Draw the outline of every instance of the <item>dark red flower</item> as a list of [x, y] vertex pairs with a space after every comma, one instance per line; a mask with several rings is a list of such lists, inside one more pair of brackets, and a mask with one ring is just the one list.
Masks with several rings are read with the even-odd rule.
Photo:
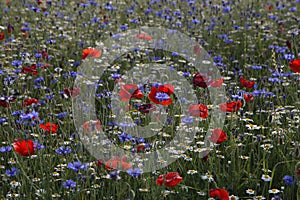
[[208, 116], [208, 109], [206, 105], [200, 104], [193, 104], [188, 107], [188, 111], [189, 115], [196, 117], [207, 118]]
[[97, 131], [101, 131], [102, 129], [102, 124], [100, 120], [91, 120], [86, 122], [82, 125], [82, 126], [85, 133], [90, 133], [96, 130]]
[[221, 87], [224, 81], [224, 80], [225, 79], [221, 78], [215, 80], [211, 79], [211, 77], [207, 75], [203, 74], [202, 74], [199, 72], [197, 72], [193, 78], [193, 82], [194, 86], [200, 87], [203, 88], [207, 88], [208, 86], [215, 87], [219, 87], [217, 88]]
[[300, 59], [296, 59], [290, 62], [289, 63], [290, 69], [295, 72], [298, 73], [300, 73]]
[[219, 105], [221, 111], [224, 112], [235, 112], [239, 110], [242, 106], [242, 103], [239, 99], [237, 102], [233, 102], [225, 103]]
[[68, 97], [73, 97], [73, 98], [79, 95], [80, 91], [80, 88], [74, 87], [76, 88], [72, 88], [70, 89], [68, 88], [64, 88], [64, 92], [67, 96], [68, 94]]
[[138, 108], [141, 113], [149, 113], [150, 111], [154, 111], [155, 108], [154, 108], [152, 104], [148, 103], [150, 104], [143, 104], [139, 105], [139, 107]]
[[229, 200], [229, 196], [228, 192], [224, 189], [219, 188], [217, 189], [210, 189], [210, 197], [219, 199], [220, 200]]
[[58, 128], [58, 125], [55, 124], [51, 122], [47, 122], [46, 124], [40, 124], [40, 128], [49, 133], [56, 133]]
[[214, 143], [219, 144], [225, 141], [226, 139], [227, 141], [228, 136], [226, 134], [222, 129], [216, 128], [215, 128], [212, 133], [212, 135], [210, 139], [210, 141]]
[[121, 100], [124, 101], [128, 101], [132, 98], [142, 98], [143, 96], [143, 95], [142, 91], [138, 89], [138, 85], [134, 84], [124, 84], [126, 85], [121, 85], [120, 91], [119, 94]]
[[208, 83], [209, 79], [207, 76], [203, 75], [199, 72], [197, 72], [193, 78], [193, 82], [194, 86], [200, 87], [202, 88], [206, 88], [208, 87]]
[[16, 97], [12, 95], [8, 97], [7, 96], [3, 97], [0, 98], [0, 105], [5, 108], [8, 108], [9, 107], [11, 102], [13, 102], [16, 98]]
[[163, 185], [169, 187], [173, 187], [180, 183], [183, 179], [179, 174], [178, 172], [168, 172], [170, 173], [166, 174], [159, 175], [158, 179], [156, 180], [156, 184], [160, 186]]
[[286, 42], [286, 46], [290, 49], [292, 48], [292, 46], [291, 42], [287, 40]]
[[149, 99], [156, 104], [159, 104], [165, 106], [172, 104], [172, 99], [170, 95], [172, 95], [174, 91], [174, 87], [173, 86], [169, 84], [164, 84], [166, 85], [152, 86], [151, 90], [149, 94]]
[[254, 88], [252, 87], [256, 84], [254, 83], [256, 82], [247, 80], [245, 78], [241, 77], [240, 80], [241, 85], [247, 88]]
[[30, 66], [24, 66], [22, 69], [22, 73], [26, 74], [27, 73], [33, 73], [31, 74], [36, 75], [37, 74], [36, 65], [34, 64]]
[[253, 95], [251, 94], [244, 94], [244, 98], [246, 102], [247, 103], [248, 103], [254, 99]]
[[0, 40], [3, 40], [4, 38], [4, 33], [0, 33]]
[[32, 104], [38, 104], [38, 100], [34, 98], [28, 98], [30, 99], [25, 99], [22, 104], [23, 107], [28, 106], [30, 106]]
[[94, 58], [100, 57], [102, 54], [102, 52], [101, 51], [94, 48], [87, 48], [89, 49], [84, 49], [82, 52], [82, 59], [86, 59], [88, 56]]
[[136, 148], [136, 149], [138, 153], [145, 152], [145, 145], [141, 144], [142, 145], [138, 145]]
[[34, 144], [32, 140], [28, 139], [24, 140], [19, 139], [15, 140], [15, 141], [13, 145], [14, 149], [18, 154], [22, 156], [26, 156], [33, 155], [34, 153]]
[[206, 157], [205, 155], [202, 159], [204, 163], [208, 161], [209, 158], [207, 154]]

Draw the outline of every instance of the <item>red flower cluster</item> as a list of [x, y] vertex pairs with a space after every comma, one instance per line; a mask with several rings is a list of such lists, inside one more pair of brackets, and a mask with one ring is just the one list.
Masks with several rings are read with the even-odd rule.
[[40, 124], [40, 128], [49, 133], [56, 133], [58, 128], [58, 125], [55, 124], [51, 122], [47, 122], [46, 124]]
[[88, 56], [94, 58], [100, 57], [102, 54], [102, 52], [101, 51], [94, 48], [87, 48], [89, 49], [84, 49], [82, 52], [82, 58], [83, 60], [87, 58]]
[[300, 73], [300, 59], [296, 59], [290, 62], [289, 63], [290, 68], [293, 72], [298, 73]]
[[188, 107], [188, 111], [189, 115], [196, 117], [207, 118], [208, 116], [208, 109], [206, 105], [200, 104], [193, 104]]
[[34, 144], [32, 140], [28, 139], [24, 140], [19, 139], [15, 140], [15, 141], [13, 145], [14, 149], [18, 154], [22, 156], [26, 156], [33, 155], [34, 153]]
[[256, 83], [253, 81], [246, 80], [245, 78], [241, 77], [240, 80], [241, 85], [244, 87], [249, 88], [253, 88]]
[[219, 128], [217, 128], [213, 130], [212, 135], [210, 139], [211, 142], [218, 144], [223, 143], [226, 139], [227, 141], [228, 137], [224, 131]]
[[209, 76], [202, 74], [199, 71], [198, 74], [197, 72], [193, 78], [193, 82], [194, 86], [200, 87], [203, 88], [207, 88], [209, 86], [214, 87], [218, 87], [218, 88], [222, 86], [222, 83], [225, 81], [223, 80], [225, 79], [221, 78], [214, 80], [209, 77]]
[[34, 75], [38, 74], [37, 73], [36, 66], [37, 65], [33, 64], [30, 66], [24, 66], [22, 69], [22, 73], [24, 74], [28, 73], [32, 73]]
[[121, 85], [121, 88], [119, 94], [121, 100], [124, 101], [128, 101], [132, 98], [141, 98], [143, 97], [143, 93], [138, 89], [138, 85], [134, 84], [124, 84], [126, 85]]
[[23, 107], [32, 105], [33, 104], [38, 104], [39, 103], [37, 99], [33, 98], [28, 98], [30, 99], [25, 99], [22, 104]]
[[239, 99], [237, 102], [233, 102], [225, 103], [219, 105], [221, 111], [224, 112], [235, 112], [239, 110], [242, 106], [243, 105], [241, 101]]
[[170, 173], [166, 174], [159, 175], [158, 179], [156, 180], [156, 184], [160, 186], [163, 185], [169, 187], [173, 187], [180, 183], [183, 179], [179, 174], [178, 172], [168, 172]]
[[210, 197], [215, 198], [222, 200], [229, 200], [229, 196], [228, 192], [224, 189], [219, 188], [217, 189], [210, 189]]

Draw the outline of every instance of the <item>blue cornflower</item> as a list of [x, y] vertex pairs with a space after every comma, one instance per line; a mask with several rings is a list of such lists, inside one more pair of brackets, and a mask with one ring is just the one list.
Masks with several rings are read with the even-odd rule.
[[0, 124], [4, 124], [2, 123], [7, 122], [7, 118], [5, 117], [1, 118], [0, 119]]
[[15, 176], [19, 174], [20, 172], [17, 168], [13, 167], [9, 170], [10, 169], [5, 170], [5, 174], [9, 177]]
[[81, 163], [80, 161], [76, 161], [72, 163], [70, 163], [72, 162], [68, 163], [68, 168], [76, 172], [80, 170], [86, 170], [88, 165], [89, 164], [81, 164]]
[[161, 92], [157, 92], [155, 98], [160, 101], [167, 100], [171, 99], [170, 98], [170, 97], [167, 93]]
[[177, 56], [180, 54], [177, 52], [172, 52], [172, 56], [176, 57]]
[[108, 179], [117, 180], [121, 179], [121, 177], [119, 175], [119, 171], [117, 170], [113, 170], [115, 171], [111, 171], [108, 176]]
[[130, 176], [137, 177], [141, 175], [143, 173], [141, 169], [139, 168], [135, 168], [133, 169], [131, 168], [127, 170], [127, 172]]
[[251, 69], [260, 70], [262, 69], [262, 66], [260, 66], [255, 65], [251, 67], [253, 68]]
[[269, 83], [270, 82], [277, 83], [280, 81], [278, 78], [268, 78]]
[[76, 182], [70, 179], [71, 180], [66, 180], [66, 181], [62, 183], [62, 186], [67, 189], [75, 188], [76, 186]]
[[11, 64], [14, 66], [18, 67], [18, 66], [22, 65], [22, 61], [20, 60], [13, 60]]
[[37, 58], [42, 58], [42, 54], [40, 53], [36, 53], [35, 56]]
[[117, 79], [121, 78], [121, 74], [115, 73], [116, 74], [111, 74], [111, 75], [113, 79]]
[[4, 146], [0, 147], [0, 152], [2, 153], [6, 153], [11, 151], [12, 147], [10, 146]]
[[62, 119], [67, 116], [67, 113], [65, 112], [61, 112], [63, 113], [59, 113], [58, 116], [59, 119]]
[[291, 61], [295, 58], [294, 54], [288, 53], [289, 54], [285, 54], [284, 57], [287, 61]]
[[296, 183], [296, 178], [294, 176], [286, 175], [283, 177], [283, 179], [288, 186], [290, 186]]
[[62, 146], [55, 150], [56, 152], [57, 153], [61, 155], [65, 155], [71, 153], [72, 151], [72, 149], [68, 146]]
[[36, 141], [34, 141], [34, 149], [38, 150], [43, 149], [45, 149], [45, 146]]
[[194, 119], [195, 118], [189, 117], [185, 117], [183, 118], [182, 118], [181, 122], [187, 124], [189, 124], [193, 123]]
[[121, 31], [124, 31], [128, 29], [128, 25], [121, 25], [120, 28]]
[[45, 80], [44, 79], [43, 77], [38, 77], [40, 78], [36, 78], [34, 81], [34, 83], [39, 83]]

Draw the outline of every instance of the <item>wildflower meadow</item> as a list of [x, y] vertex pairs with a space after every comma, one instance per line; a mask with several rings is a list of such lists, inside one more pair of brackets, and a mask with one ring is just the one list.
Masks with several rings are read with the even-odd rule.
[[205, 199], [234, 200], [241, 199], [300, 200], [300, 0], [269, 1], [265, 0], [116, 0], [110, 1], [88, 0], [0, 0], [0, 199], [114, 199], [118, 200], [179, 199]]

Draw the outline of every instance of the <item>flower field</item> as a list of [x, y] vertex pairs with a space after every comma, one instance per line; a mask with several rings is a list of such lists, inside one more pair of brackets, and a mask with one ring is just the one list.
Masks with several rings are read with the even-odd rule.
[[241, 199], [300, 200], [300, 14], [300, 0], [271, 1], [261, 0], [242, 1], [238, 0], [119, 0], [111, 1], [83, 0], [79, 1], [57, 0], [1, 0], [0, 8], [0, 199], [184, 199], [213, 199], [226, 200]]

